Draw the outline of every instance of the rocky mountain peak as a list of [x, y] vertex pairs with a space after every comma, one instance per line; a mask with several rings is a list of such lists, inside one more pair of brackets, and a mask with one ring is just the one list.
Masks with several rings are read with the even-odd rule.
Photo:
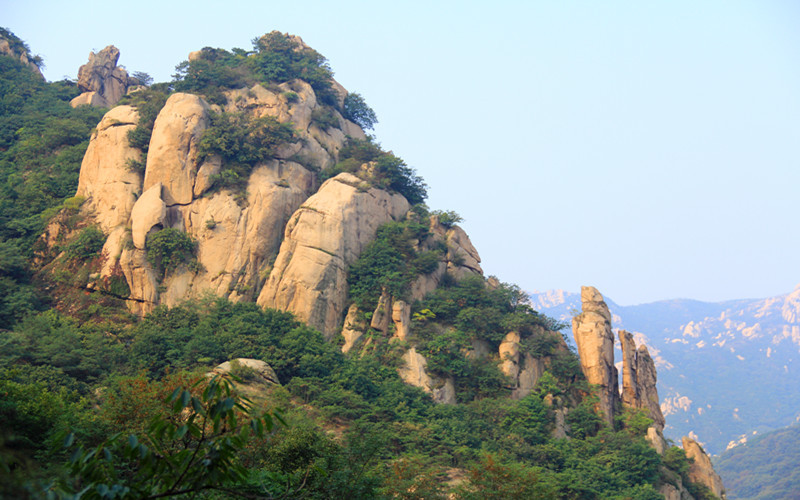
[[82, 105], [91, 105], [101, 107], [110, 107], [116, 104], [128, 91], [129, 87], [138, 82], [131, 78], [125, 69], [117, 65], [121, 53], [114, 45], [109, 45], [97, 53], [91, 51], [87, 63], [81, 66], [78, 72], [78, 79], [77, 84], [82, 93], [71, 101], [73, 108]]

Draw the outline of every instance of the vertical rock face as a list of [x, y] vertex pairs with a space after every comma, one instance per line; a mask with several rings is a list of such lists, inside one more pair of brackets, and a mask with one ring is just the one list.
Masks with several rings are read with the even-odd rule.
[[688, 437], [683, 437], [682, 444], [688, 458], [693, 460], [689, 470], [689, 478], [693, 482], [705, 485], [718, 497], [725, 499], [726, 497], [724, 488], [720, 477], [714, 470], [709, 457], [698, 443], [694, 440]]
[[136, 199], [141, 190], [142, 177], [126, 167], [128, 161], [138, 159], [141, 153], [128, 145], [127, 133], [134, 129], [138, 121], [138, 114], [135, 109], [129, 106], [118, 106], [105, 114], [92, 136], [81, 165], [77, 196], [87, 197], [87, 203], [95, 214], [95, 220], [104, 232], [109, 232], [114, 228], [127, 222]]
[[330, 339], [342, 319], [347, 297], [347, 271], [374, 236], [380, 225], [404, 217], [410, 206], [403, 196], [364, 186], [361, 180], [352, 174], [342, 173], [324, 183], [318, 192], [305, 201], [286, 226], [285, 236], [273, 269], [258, 299], [259, 305], [293, 312], [302, 320], [317, 328]]
[[144, 179], [144, 191], [159, 182], [164, 185], [164, 199], [168, 206], [178, 204], [185, 205], [193, 201], [194, 187], [199, 165], [197, 165], [197, 145], [209, 122], [209, 105], [198, 96], [184, 93], [177, 93], [170, 96], [164, 107], [159, 113], [154, 125], [148, 153], [146, 171]]
[[582, 287], [581, 291], [582, 307], [582, 313], [572, 319], [572, 328], [578, 350], [583, 372], [588, 382], [599, 387], [600, 409], [607, 423], [613, 427], [615, 412], [619, 402], [618, 381], [618, 374], [614, 362], [614, 338], [611, 326], [611, 316], [601, 294], [593, 287]]
[[98, 53], [90, 52], [88, 63], [80, 67], [78, 74], [78, 87], [83, 93], [71, 102], [73, 107], [86, 104], [104, 107], [109, 107], [115, 105], [127, 91], [131, 82], [125, 69], [116, 65], [121, 52], [111, 44]]
[[660, 408], [660, 400], [658, 396], [656, 384], [657, 376], [655, 365], [646, 346], [642, 345], [637, 349], [632, 335], [624, 330], [619, 330], [619, 336], [623, 357], [623, 380], [622, 401], [624, 405], [634, 408], [645, 409], [649, 418], [653, 419], [655, 428], [660, 432], [664, 431], [665, 420]]
[[[139, 116], [134, 108], [120, 105], [108, 112], [93, 135], [82, 165], [77, 195], [86, 197], [85, 210], [108, 236], [103, 252], [102, 276], [108, 276], [120, 266], [131, 290], [130, 310], [140, 315], [160, 304], [173, 305], [208, 292], [233, 300], [254, 300], [259, 296], [275, 262], [290, 218], [318, 187], [315, 174], [295, 159], [316, 169], [333, 165], [346, 139], [344, 129], [352, 138], [366, 138], [359, 127], [336, 114], [340, 126], [321, 130], [311, 118], [318, 104], [313, 90], [306, 82], [296, 80], [279, 85], [280, 89], [268, 90], [262, 86], [226, 91], [227, 103], [218, 110], [255, 117], [272, 116], [282, 123], [291, 122], [299, 139], [278, 148], [276, 159], [252, 166], [245, 190], [214, 190], [214, 175], [228, 167], [220, 157], [212, 156], [199, 163], [197, 152], [198, 143], [209, 124], [211, 107], [198, 95], [179, 93], [171, 95], [155, 121], [144, 176], [127, 168], [130, 160], [141, 160], [141, 152], [129, 146], [127, 134], [137, 126]], [[373, 214], [372, 209], [386, 201], [392, 217], [402, 217], [408, 207], [403, 197], [378, 190], [364, 190], [361, 181], [352, 181], [348, 189], [359, 192], [360, 199], [378, 200], [373, 204], [359, 202], [352, 207], [331, 207], [333, 215], [339, 208], [349, 213], [354, 229], [340, 230], [339, 236], [358, 245], [343, 244], [349, 259], [361, 252], [361, 246], [372, 239], [376, 229], [387, 217]], [[197, 243], [197, 269], [180, 268], [166, 276], [156, 276], [146, 258], [146, 240], [148, 232], [169, 227], [187, 232]], [[89, 71], [90, 67], [113, 68], [119, 53], [110, 49], [96, 55], [84, 72], [83, 89], [109, 88], [98, 79], [105, 71]], [[328, 225], [326, 219], [324, 237], [334, 237]], [[294, 93], [291, 103], [285, 94]], [[347, 293], [342, 287], [336, 296]]]

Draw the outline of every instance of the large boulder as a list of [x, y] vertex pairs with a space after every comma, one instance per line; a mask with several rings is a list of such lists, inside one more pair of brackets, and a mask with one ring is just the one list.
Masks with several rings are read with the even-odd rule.
[[258, 299], [258, 305], [293, 312], [302, 320], [319, 329], [328, 338], [332, 337], [341, 323], [347, 300], [347, 272], [366, 246], [374, 239], [378, 227], [388, 222], [403, 218], [410, 206], [403, 196], [367, 186], [356, 175], [341, 173], [323, 184], [317, 193], [310, 197], [292, 217], [287, 226], [276, 262]]
[[159, 113], [154, 125], [149, 147], [144, 183], [145, 191], [158, 182], [164, 185], [164, 199], [168, 206], [179, 204], [186, 205], [192, 202], [196, 177], [198, 172], [198, 144], [209, 123], [209, 105], [200, 97], [192, 94], [176, 93], [169, 97], [164, 107]]
[[577, 346], [582, 370], [589, 384], [599, 386], [599, 407], [607, 423], [613, 427], [616, 409], [619, 405], [618, 376], [617, 370], [614, 364], [614, 338], [611, 325], [611, 315], [603, 298], [596, 288], [584, 286], [581, 290], [582, 312], [572, 319], [572, 329]]
[[117, 226], [125, 224], [129, 218], [137, 197], [141, 191], [142, 177], [128, 167], [129, 161], [138, 160], [141, 153], [136, 149], [129, 146], [127, 136], [129, 131], [135, 128], [138, 121], [138, 114], [135, 109], [129, 106], [118, 106], [105, 114], [92, 135], [81, 165], [78, 186], [76, 195], [87, 198], [87, 207], [94, 211], [95, 221], [106, 234]]
[[91, 52], [87, 63], [80, 67], [78, 74], [78, 87], [84, 93], [72, 100], [71, 105], [75, 107], [88, 104], [103, 107], [110, 107], [116, 104], [127, 92], [129, 87], [132, 82], [125, 69], [117, 65], [120, 53], [116, 47], [110, 45], [97, 53]]
[[691, 462], [689, 470], [689, 477], [692, 482], [701, 484], [706, 486], [711, 490], [713, 494], [722, 499], [726, 498], [725, 490], [721, 478], [714, 470], [709, 457], [703, 449], [695, 440], [688, 437], [682, 437], [682, 445], [687, 457]]

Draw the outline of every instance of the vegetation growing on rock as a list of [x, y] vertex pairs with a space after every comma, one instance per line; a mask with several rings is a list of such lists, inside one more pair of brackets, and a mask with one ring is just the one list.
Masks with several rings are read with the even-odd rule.
[[[135, 290], [155, 273], [166, 278], [195, 260], [196, 245], [189, 233], [168, 226], [194, 228], [215, 238], [231, 229], [229, 221], [244, 209], [220, 201], [224, 192], [200, 200], [197, 212], [181, 213], [181, 202], [166, 198], [167, 176], [152, 181], [152, 207], [140, 206], [149, 224], [129, 228], [146, 243], [124, 246], [125, 220], [107, 237], [91, 223], [90, 203], [65, 197], [74, 193], [80, 156], [99, 113], [91, 108], [66, 109], [63, 105], [75, 93], [67, 83], [51, 84], [18, 78], [18, 69], [0, 73], [7, 90], [0, 103], [14, 112], [3, 116], [2, 172], [0, 278], [8, 285], [0, 312], [11, 319], [0, 332], [0, 418], [0, 495], [14, 497], [83, 493], [86, 497], [153, 498], [183, 494], [323, 498], [501, 498], [551, 496], [566, 498], [659, 498], [658, 488], [684, 469], [679, 457], [658, 455], [641, 434], [643, 421], [635, 415], [606, 425], [596, 410], [593, 390], [583, 380], [575, 354], [554, 331], [558, 326], [531, 309], [518, 287], [484, 279], [475, 252], [454, 215], [440, 212], [437, 227], [421, 206], [407, 214], [409, 205], [422, 203], [427, 195], [423, 180], [399, 158], [368, 139], [320, 139], [338, 163], [319, 177], [344, 173], [327, 187], [348, 197], [347, 203], [319, 196], [277, 224], [295, 229], [312, 218], [343, 230], [329, 237], [332, 249], [310, 247], [298, 229], [290, 251], [327, 262], [315, 287], [340, 271], [342, 303], [380, 312], [381, 299], [394, 300], [412, 328], [404, 339], [394, 336], [388, 321], [367, 331], [363, 347], [351, 356], [290, 313], [208, 295], [168, 307], [149, 303], [150, 313], [133, 318], [122, 303], [147, 303]], [[223, 105], [226, 90], [256, 83], [274, 84], [300, 78], [313, 92], [335, 119], [340, 112], [366, 127], [375, 121], [360, 100], [338, 94], [325, 59], [295, 38], [274, 32], [256, 40], [254, 52], [205, 49], [180, 68], [174, 89], [202, 93], [212, 102]], [[185, 139], [187, 152], [199, 142], [200, 161], [215, 154], [242, 179], [254, 163], [273, 159], [277, 147], [293, 137], [290, 129], [276, 120], [227, 113], [213, 116], [204, 136]], [[398, 371], [411, 344], [427, 357], [428, 371], [453, 382], [459, 403], [437, 404], [425, 390], [405, 383]], [[268, 362], [282, 385], [255, 387], [252, 380], [233, 385], [208, 383], [205, 374], [221, 362], [247, 357]], [[128, 98], [141, 119], [127, 140], [144, 151], [170, 88], [157, 84]], [[518, 344], [521, 352], [546, 369], [526, 395], [514, 399], [500, 349], [503, 344]], [[55, 307], [43, 312], [34, 307], [15, 309], [35, 288], [26, 242], [40, 235], [46, 218], [51, 222], [38, 254], [38, 277], [50, 284]], [[276, 296], [284, 292], [285, 262], [272, 263], [257, 248], [234, 264], [237, 274], [257, 258], [271, 267], [252, 284], [274, 283]], [[309, 176], [295, 192], [308, 198], [317, 179], [311, 171], [287, 160], [272, 166], [281, 175], [293, 168]], [[275, 175], [264, 197], [293, 188], [302, 180]], [[66, 185], [51, 193], [42, 179], [63, 172]], [[263, 415], [275, 415], [279, 407], [286, 425], [269, 426]], [[351, 228], [328, 223], [347, 210]], [[383, 220], [375, 222], [374, 203], [383, 202]], [[427, 295], [412, 286], [420, 278], [427, 280]], [[359, 232], [344, 244], [344, 232], [358, 225]], [[252, 407], [241, 405], [243, 393], [254, 394]], [[186, 196], [192, 203], [203, 195], [191, 189]], [[285, 86], [273, 95], [292, 100]], [[219, 285], [227, 271], [208, 281]], [[249, 284], [230, 279], [231, 288]], [[226, 294], [225, 285], [208, 292]]]

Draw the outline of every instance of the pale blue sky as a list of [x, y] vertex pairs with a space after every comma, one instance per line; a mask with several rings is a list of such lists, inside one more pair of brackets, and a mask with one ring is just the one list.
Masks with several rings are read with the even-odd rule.
[[457, 210], [482, 257], [485, 271], [529, 290], [559, 288], [575, 291], [589, 283], [622, 305], [678, 297], [712, 300], [766, 296], [789, 292], [800, 280], [798, 202], [800, 181], [800, 3], [792, 1], [637, 1], [351, 2], [269, 1], [229, 2], [142, 1], [125, 3], [0, 0], [1, 22], [45, 58], [47, 79], [74, 78], [90, 52], [114, 43], [121, 51], [120, 63], [132, 71], [147, 71], [158, 81], [166, 81], [187, 54], [204, 46], [250, 48], [250, 39], [272, 30], [295, 33], [329, 59], [338, 79], [347, 89], [361, 93], [378, 114], [377, 139], [417, 169], [428, 182], [431, 208]]

